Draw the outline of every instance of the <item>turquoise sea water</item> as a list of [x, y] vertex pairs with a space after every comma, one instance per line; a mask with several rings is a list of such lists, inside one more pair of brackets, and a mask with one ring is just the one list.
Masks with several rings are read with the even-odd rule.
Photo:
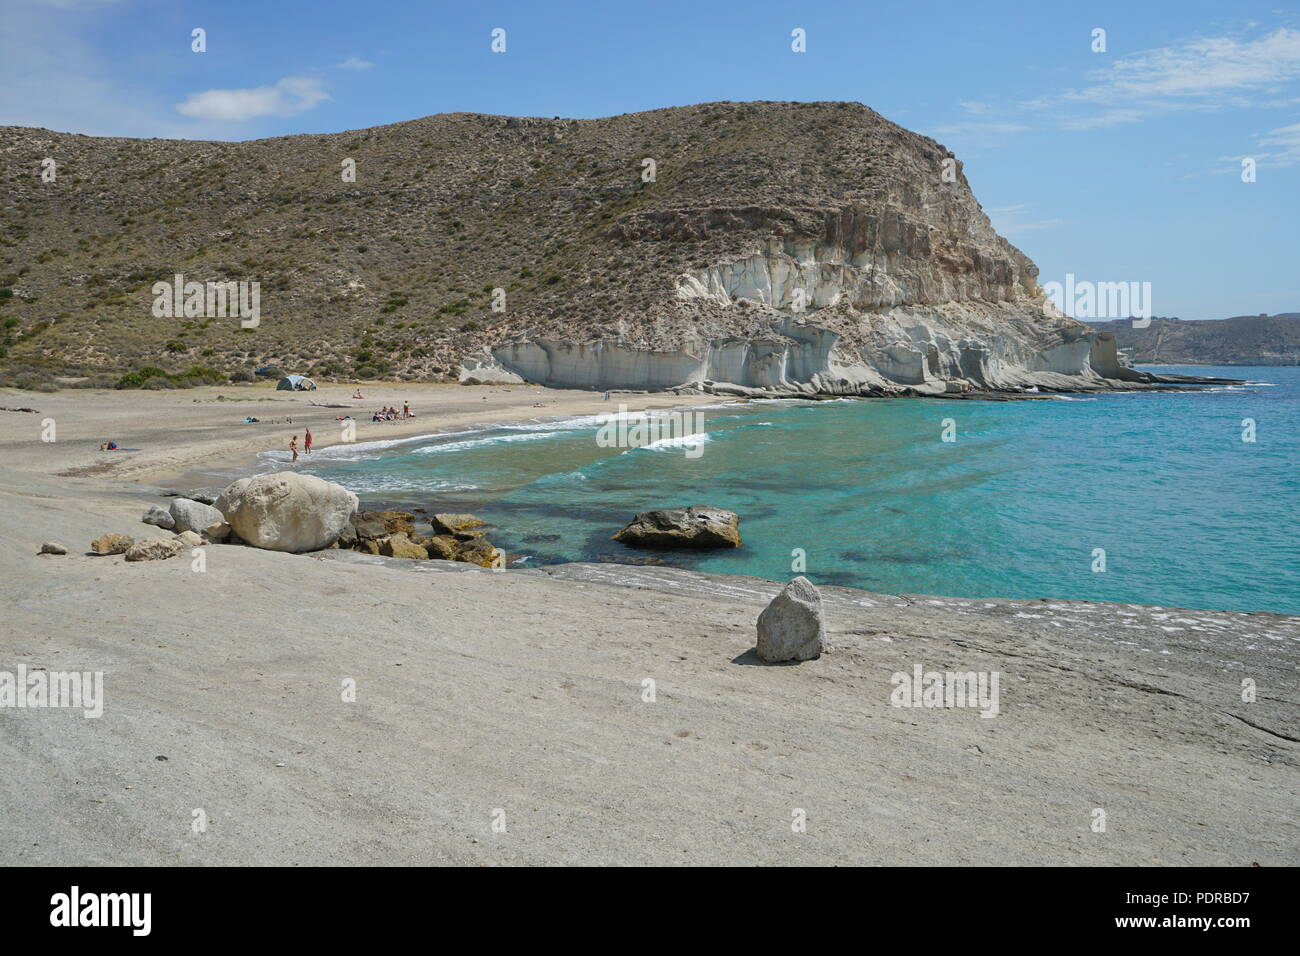
[[[619, 560], [642, 555], [609, 540], [638, 510], [694, 504], [716, 505], [741, 514], [742, 550], [704, 554], [661, 554], [665, 563], [702, 570], [789, 579], [795, 549], [802, 549], [811, 580], [874, 590], [974, 597], [1053, 597], [1234, 610], [1300, 613], [1300, 367], [1159, 369], [1246, 379], [1250, 384], [1182, 393], [1075, 395], [1040, 401], [990, 402], [909, 399], [757, 402], [704, 408], [708, 439], [697, 459], [672, 444], [640, 449], [598, 448], [593, 419], [534, 423], [460, 433], [393, 445], [327, 449], [306, 469], [354, 489], [366, 503], [474, 512], [496, 526], [490, 537], [519, 566], [578, 560]], [[1256, 441], [1243, 442], [1243, 419], [1255, 420]], [[944, 418], [956, 426], [956, 441], [941, 441]], [[1098, 548], [1105, 550], [1105, 571], [1093, 571]]]

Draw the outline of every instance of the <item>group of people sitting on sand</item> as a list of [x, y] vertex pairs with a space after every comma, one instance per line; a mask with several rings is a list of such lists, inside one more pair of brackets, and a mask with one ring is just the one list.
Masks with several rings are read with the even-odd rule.
[[393, 407], [385, 407], [372, 414], [372, 422], [380, 422], [411, 418], [415, 417], [414, 413], [410, 411], [409, 404], [404, 402], [403, 408], [400, 413]]

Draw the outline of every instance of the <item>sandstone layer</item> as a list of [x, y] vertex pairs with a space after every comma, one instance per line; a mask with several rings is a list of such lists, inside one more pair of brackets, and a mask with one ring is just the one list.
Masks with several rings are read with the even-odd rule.
[[[18, 176], [0, 206], [10, 244], [0, 257], [0, 306], [13, 323], [0, 333], [0, 380], [53, 388], [67, 375], [110, 386], [131, 371], [135, 386], [220, 381], [269, 365], [331, 379], [527, 381], [563, 387], [814, 394], [937, 394], [960, 391], [1145, 387], [1158, 380], [1120, 365], [1113, 337], [1065, 317], [1044, 300], [1033, 262], [994, 231], [951, 150], [856, 103], [708, 103], [583, 121], [450, 113], [366, 130], [235, 143], [107, 139], [0, 127], [0, 153], [14, 169], [38, 169], [45, 157], [57, 160], [57, 182]], [[180, 274], [186, 282], [259, 283], [260, 322], [250, 329], [232, 315], [157, 317], [152, 289]], [[355, 182], [339, 176], [344, 159], [356, 163]]]

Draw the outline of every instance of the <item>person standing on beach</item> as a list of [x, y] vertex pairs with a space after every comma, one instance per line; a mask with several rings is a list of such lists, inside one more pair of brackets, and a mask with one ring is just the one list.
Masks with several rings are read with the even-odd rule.
[[291, 464], [295, 463], [298, 459], [297, 437], [295, 434], [288, 445], [292, 455]]
[[312, 440], [312, 436], [309, 429], [306, 428], [304, 438], [304, 452], [309, 455], [311, 452]]

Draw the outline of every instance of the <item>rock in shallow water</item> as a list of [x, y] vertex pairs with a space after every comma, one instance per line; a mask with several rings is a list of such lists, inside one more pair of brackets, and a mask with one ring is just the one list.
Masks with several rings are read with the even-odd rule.
[[758, 635], [756, 653], [764, 661], [772, 663], [794, 660], [802, 661], [815, 659], [827, 648], [820, 593], [810, 581], [801, 576], [791, 581], [760, 615], [757, 625]]
[[313, 476], [293, 473], [277, 473], [239, 480], [227, 487], [217, 501], [217, 507], [240, 540], [254, 547], [296, 553], [321, 550], [333, 544], [345, 530], [358, 504], [357, 496], [345, 488]]
[[430, 520], [431, 525], [436, 535], [452, 535], [471, 534], [470, 529], [487, 526], [485, 522], [471, 514], [433, 514]]
[[637, 514], [632, 522], [614, 536], [614, 540], [632, 547], [655, 549], [710, 549], [739, 547], [741, 543], [738, 527], [738, 515], [727, 510], [705, 506], [692, 506], [685, 508], [658, 510]]

